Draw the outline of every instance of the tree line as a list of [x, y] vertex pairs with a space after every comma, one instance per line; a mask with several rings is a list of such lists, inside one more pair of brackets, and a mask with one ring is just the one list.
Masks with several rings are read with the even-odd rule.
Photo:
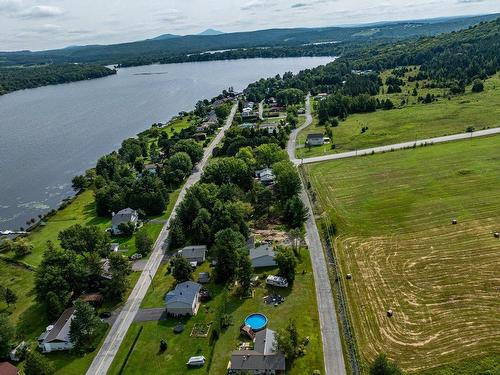
[[65, 64], [57, 64], [53, 65], [30, 66], [22, 67], [0, 67], [0, 95], [6, 94], [17, 90], [33, 88], [47, 85], [51, 85], [91, 79], [104, 77], [109, 75], [116, 74], [116, 70], [97, 65]]

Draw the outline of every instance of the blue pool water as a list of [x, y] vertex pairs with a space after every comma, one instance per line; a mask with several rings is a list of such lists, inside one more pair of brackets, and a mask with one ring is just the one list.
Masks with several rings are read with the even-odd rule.
[[267, 325], [268, 320], [266, 316], [262, 314], [258, 313], [256, 313], [248, 316], [245, 320], [245, 324], [250, 327], [251, 327], [253, 331], [258, 331], [264, 329]]

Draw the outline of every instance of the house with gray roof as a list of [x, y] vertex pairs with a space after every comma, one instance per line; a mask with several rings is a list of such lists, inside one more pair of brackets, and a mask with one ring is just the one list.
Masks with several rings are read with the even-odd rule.
[[314, 146], [323, 145], [324, 143], [324, 135], [321, 133], [310, 133], [312, 134], [308, 134], [307, 137], [306, 144], [309, 146]]
[[272, 245], [267, 243], [254, 248], [250, 248], [249, 252], [249, 256], [251, 261], [254, 268], [269, 267], [273, 267], [277, 265], [275, 258], [275, 253]]
[[275, 176], [271, 168], [263, 168], [265, 169], [257, 170], [255, 173], [256, 176], [263, 184], [268, 185], [273, 184], [275, 180]]
[[186, 259], [189, 263], [195, 262], [199, 264], [203, 263], [206, 259], [207, 246], [205, 245], [196, 245], [192, 246], [187, 246], [178, 251], [178, 255]]
[[228, 375], [234, 375], [244, 373], [251, 373], [257, 375], [267, 375], [284, 374], [286, 367], [286, 362], [284, 354], [276, 350], [276, 334], [273, 330], [266, 329], [257, 332], [254, 341], [254, 350], [241, 350], [233, 351], [231, 355], [231, 359], [228, 365]]
[[38, 339], [38, 345], [41, 350], [46, 353], [54, 351], [71, 350], [74, 346], [69, 337], [71, 323], [74, 317], [75, 307], [72, 307], [65, 310], [59, 318], [54, 324], [47, 327], [45, 332], [40, 335]]
[[119, 228], [120, 224], [126, 224], [130, 222], [136, 226], [137, 226], [139, 217], [137, 211], [130, 208], [126, 208], [116, 213], [112, 213], [112, 234], [122, 234]]
[[176, 285], [175, 289], [167, 293], [165, 299], [167, 313], [174, 316], [196, 315], [200, 304], [200, 295], [201, 285], [192, 281], [185, 281], [187, 282], [180, 283]]

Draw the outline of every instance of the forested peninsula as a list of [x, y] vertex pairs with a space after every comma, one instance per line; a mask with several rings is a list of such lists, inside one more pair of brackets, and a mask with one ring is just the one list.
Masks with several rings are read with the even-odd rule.
[[17, 67], [6, 67], [0, 68], [0, 96], [18, 90], [34, 88], [49, 85], [72, 82], [103, 77], [116, 74], [116, 70], [98, 65], [62, 64], [55, 65], [44, 65]]

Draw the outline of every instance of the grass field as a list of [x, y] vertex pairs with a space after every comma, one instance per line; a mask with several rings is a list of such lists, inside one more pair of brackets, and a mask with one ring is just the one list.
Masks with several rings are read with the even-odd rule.
[[[142, 325], [143, 330], [128, 360], [123, 374], [142, 374], [146, 366], [151, 372], [158, 371], [174, 374], [186, 373], [186, 360], [193, 355], [203, 355], [211, 360], [211, 365], [198, 370], [190, 370], [189, 373], [225, 374], [231, 351], [236, 349], [241, 339], [239, 335], [239, 326], [247, 315], [253, 312], [264, 312], [269, 319], [269, 328], [276, 330], [284, 327], [290, 318], [295, 318], [300, 335], [311, 337], [306, 355], [296, 360], [288, 373], [294, 375], [309, 374], [314, 370], [323, 368], [323, 359], [318, 316], [315, 297], [313, 276], [308, 253], [303, 251], [302, 262], [298, 267], [297, 277], [292, 290], [278, 292], [286, 297], [286, 302], [278, 307], [264, 304], [262, 297], [270, 293], [263, 285], [256, 288], [254, 297], [250, 299], [240, 299], [229, 292], [228, 296], [222, 292], [222, 287], [211, 283], [208, 287], [214, 298], [201, 306], [197, 316], [183, 320], [186, 325], [183, 333], [175, 335], [172, 330], [179, 320], [173, 319], [162, 322], [134, 323], [130, 328], [110, 371], [110, 374], [117, 374], [122, 366], [136, 336]], [[232, 325], [222, 333], [214, 346], [210, 344], [208, 338], [193, 338], [189, 336], [194, 323], [208, 323], [213, 321], [218, 307], [225, 300], [226, 312], [232, 316]], [[173, 284], [173, 278], [165, 273], [167, 268], [162, 265], [154, 280], [154, 288], [149, 290], [142, 307], [160, 307], [164, 305], [163, 297]], [[169, 345], [166, 353], [158, 353], [160, 338], [166, 339]], [[210, 270], [207, 263], [197, 269], [195, 273]], [[275, 270], [266, 270], [267, 273]]]
[[[497, 273], [500, 260], [500, 240], [493, 237], [493, 232], [500, 231], [500, 136], [470, 140], [338, 161], [314, 164], [306, 167], [305, 172], [312, 184], [323, 219], [336, 224], [334, 243], [342, 274], [352, 273], [352, 280], [345, 281], [348, 304], [359, 348], [365, 361], [371, 361], [378, 352], [385, 352], [410, 373], [426, 370], [426, 374], [477, 374], [483, 371], [498, 371], [500, 332], [499, 320], [500, 300], [500, 280]], [[388, 318], [386, 314], [387, 309], [394, 309], [394, 317]], [[453, 217], [459, 221], [455, 226], [451, 224]]]
[[[331, 150], [331, 144], [314, 147], [309, 150], [305, 148], [297, 148], [297, 157], [310, 157], [396, 143], [465, 132], [467, 126], [473, 126], [477, 130], [489, 127], [495, 127], [500, 126], [500, 74], [485, 81], [485, 92], [472, 94], [468, 86], [465, 94], [448, 99], [441, 98], [436, 102], [429, 104], [412, 104], [388, 111], [380, 110], [372, 113], [351, 115], [337, 127], [332, 128], [333, 132], [332, 142], [336, 148]], [[324, 128], [315, 121], [312, 125], [302, 131], [298, 138], [298, 145], [303, 145], [308, 133], [324, 132]], [[390, 94], [383, 97], [391, 97], [394, 102], [399, 102], [399, 94]], [[361, 133], [361, 128], [367, 125], [368, 129], [365, 133]]]

